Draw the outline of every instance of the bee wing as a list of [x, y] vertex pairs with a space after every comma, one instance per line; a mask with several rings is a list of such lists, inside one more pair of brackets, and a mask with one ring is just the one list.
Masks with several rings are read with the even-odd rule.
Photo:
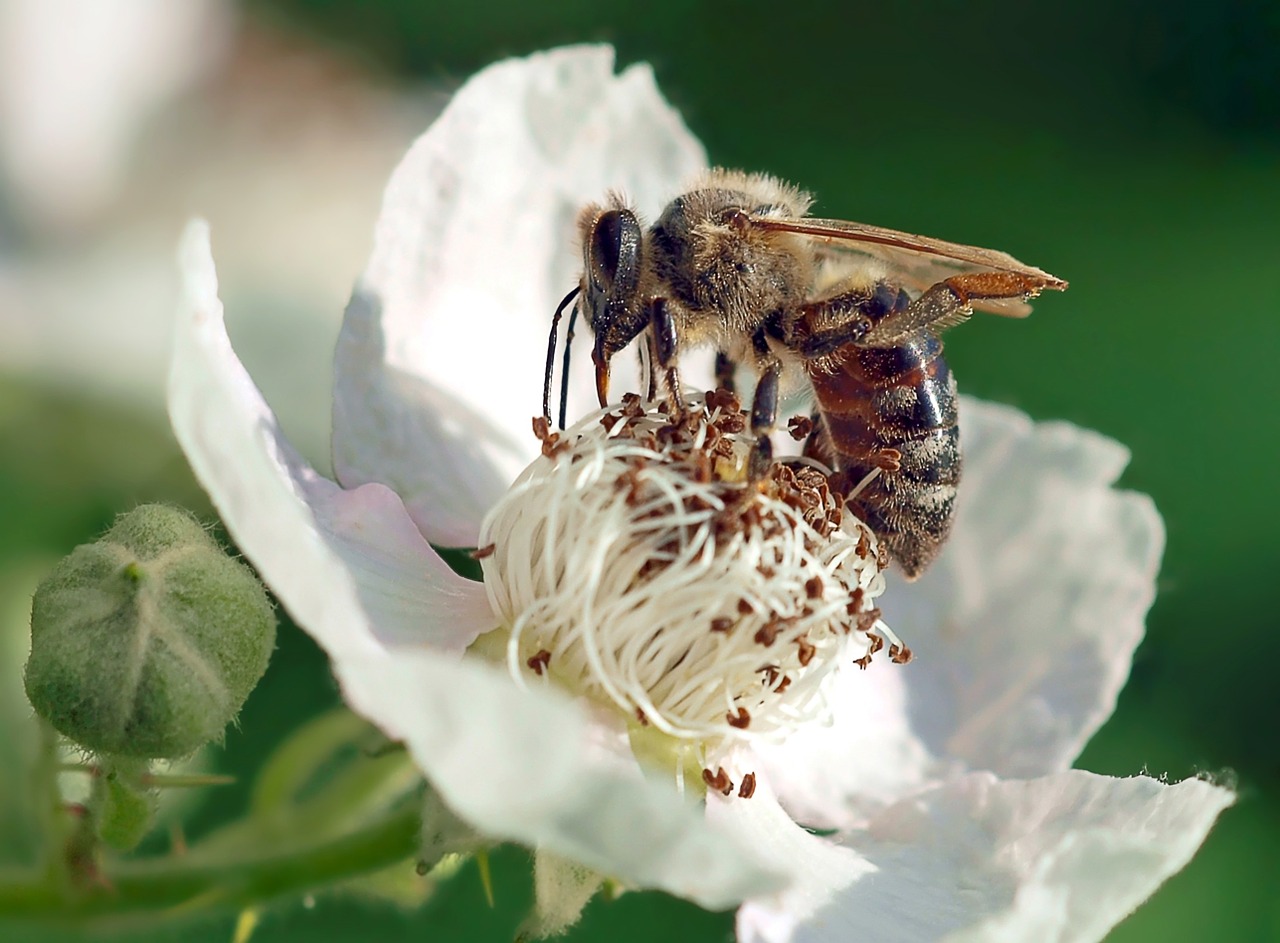
[[[850, 221], [810, 218], [783, 218], [759, 216], [752, 218], [752, 224], [762, 229], [789, 232], [807, 236], [820, 245], [819, 251], [835, 254], [852, 253], [878, 259], [889, 264], [906, 287], [920, 293], [952, 275], [987, 271], [1011, 272], [1031, 278], [1037, 283], [1036, 294], [1041, 290], [1064, 290], [1068, 283], [1040, 269], [1024, 264], [1005, 252], [959, 244]], [[1025, 317], [1032, 309], [1021, 298], [975, 299], [973, 309], [1010, 317]]]

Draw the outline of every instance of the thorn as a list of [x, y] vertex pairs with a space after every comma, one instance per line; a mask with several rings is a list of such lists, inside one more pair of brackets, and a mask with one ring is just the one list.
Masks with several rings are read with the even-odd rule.
[[488, 851], [482, 850], [474, 853], [480, 879], [488, 905], [493, 908], [495, 904]]
[[140, 781], [143, 786], [162, 788], [192, 788], [233, 784], [237, 781], [235, 776], [216, 774], [169, 774], [147, 773], [140, 776]]

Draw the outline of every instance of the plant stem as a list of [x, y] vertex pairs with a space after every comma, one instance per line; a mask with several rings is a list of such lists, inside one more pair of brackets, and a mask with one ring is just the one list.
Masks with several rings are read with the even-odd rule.
[[407, 803], [357, 831], [312, 844], [301, 843], [269, 853], [252, 853], [230, 857], [202, 857], [198, 845], [189, 855], [119, 863], [105, 874], [110, 888], [85, 888], [73, 893], [37, 875], [11, 881], [0, 875], [0, 917], [19, 917], [44, 923], [79, 925], [176, 916], [175, 911], [233, 910], [256, 906], [283, 895], [295, 895], [389, 866], [412, 855], [419, 846], [420, 813], [416, 803]]

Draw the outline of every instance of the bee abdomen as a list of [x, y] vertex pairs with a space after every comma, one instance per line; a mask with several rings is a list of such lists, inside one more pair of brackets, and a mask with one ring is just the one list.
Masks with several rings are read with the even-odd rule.
[[[930, 335], [921, 335], [898, 347], [882, 349], [843, 347], [834, 372], [810, 371], [827, 439], [825, 445], [841, 476], [845, 492], [852, 493], [877, 467], [882, 470], [849, 501], [850, 509], [871, 527], [909, 578], [918, 575], [934, 557], [949, 533], [961, 468], [955, 383], [942, 354], [941, 341]], [[891, 451], [898, 453], [897, 469], [885, 469]]]

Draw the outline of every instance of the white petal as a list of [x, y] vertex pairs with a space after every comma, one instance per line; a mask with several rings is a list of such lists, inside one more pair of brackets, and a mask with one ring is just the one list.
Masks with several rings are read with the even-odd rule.
[[[658, 93], [647, 66], [633, 66], [615, 76], [609, 47], [575, 47], [496, 64], [473, 76], [410, 151], [390, 180], [375, 236], [374, 253], [349, 305], [336, 356], [334, 458], [339, 478], [347, 486], [378, 480], [398, 491], [428, 540], [447, 546], [472, 546], [482, 515], [537, 451], [529, 419], [540, 411], [547, 333], [556, 303], [578, 280], [581, 266], [574, 221], [581, 206], [619, 188], [650, 218], [683, 181], [704, 166], [703, 150]], [[577, 372], [575, 410], [588, 408], [586, 369]], [[590, 364], [584, 348], [576, 352], [580, 369]], [[618, 368], [625, 371], [632, 358], [621, 357]]]
[[965, 472], [954, 534], [934, 566], [915, 584], [893, 581], [881, 600], [887, 622], [916, 653], [909, 666], [873, 665], [867, 672], [845, 671], [835, 699], [838, 720], [831, 728], [804, 731], [780, 747], [761, 751], [788, 808], [812, 825], [854, 825], [867, 810], [960, 768], [989, 769], [1006, 776], [1032, 776], [1066, 768], [1113, 709], [1142, 633], [1163, 543], [1163, 524], [1148, 497], [1111, 488], [1127, 461], [1127, 451], [1109, 439], [1064, 423], [1035, 424], [1015, 410], [965, 398], [962, 405]]
[[846, 828], [861, 824], [871, 812], [939, 777], [942, 765], [914, 731], [908, 709], [911, 692], [908, 675], [916, 665], [899, 666], [881, 658], [863, 671], [852, 665], [843, 666], [835, 678], [829, 698], [834, 717], [830, 726], [807, 726], [788, 736], [784, 742], [757, 746], [760, 763], [795, 818], [814, 828]]
[[479, 633], [493, 627], [493, 619], [481, 585], [455, 575], [420, 536], [393, 492], [376, 485], [346, 493], [308, 468], [280, 434], [276, 420], [234, 354], [227, 338], [205, 223], [193, 223], [184, 237], [181, 252], [185, 290], [184, 307], [175, 329], [175, 350], [170, 378], [169, 407], [176, 436], [235, 540], [269, 581], [296, 620], [305, 625], [332, 654], [381, 650], [381, 643], [394, 640], [460, 653]]
[[186, 300], [178, 323], [169, 404], [176, 435], [232, 535], [296, 621], [326, 647], [348, 703], [394, 738], [402, 740], [451, 808], [488, 836], [540, 846], [636, 885], [665, 889], [718, 909], [777, 885], [777, 879], [667, 787], [644, 779], [633, 766], [621, 768], [593, 746], [583, 714], [556, 692], [518, 690], [506, 674], [456, 656], [456, 649], [492, 622], [482, 585], [455, 577], [430, 549], [391, 491], [376, 484], [345, 493], [304, 466], [280, 436], [272, 416], [226, 341], [206, 226], [194, 223], [183, 242]]
[[794, 909], [789, 899], [752, 901], [739, 911], [739, 941], [838, 941], [864, 939], [887, 943], [902, 941], [1077, 943], [1098, 940], [1192, 858], [1219, 813], [1234, 800], [1232, 792], [1195, 779], [1171, 786], [1147, 777], [1116, 779], [1074, 770], [1030, 781], [1001, 781], [989, 774], [972, 774], [884, 810], [865, 831], [843, 835], [842, 844], [858, 848], [871, 869], [846, 885], [811, 916], [812, 902]]
[[[782, 808], [769, 786], [767, 777], [758, 777], [755, 793], [748, 799], [710, 795], [707, 801], [708, 819], [730, 831], [738, 840], [762, 853], [767, 859], [787, 869], [790, 880], [785, 890], [749, 901], [738, 913], [738, 943], [779, 943], [792, 939], [797, 927], [821, 921], [824, 910], [851, 887], [874, 872], [874, 866], [853, 849], [813, 834], [797, 825]], [[878, 939], [863, 933], [854, 933], [846, 939]]]
[[961, 403], [966, 467], [954, 534], [934, 568], [911, 588], [892, 587], [884, 594], [886, 618], [916, 653], [917, 661], [908, 667], [912, 728], [936, 754], [1005, 776], [1033, 776], [1066, 768], [1113, 710], [1144, 629], [1164, 542], [1163, 524], [1149, 497], [1111, 487], [1128, 461], [1128, 451], [1114, 441], [1066, 423], [1033, 423], [1016, 410], [966, 399]]

